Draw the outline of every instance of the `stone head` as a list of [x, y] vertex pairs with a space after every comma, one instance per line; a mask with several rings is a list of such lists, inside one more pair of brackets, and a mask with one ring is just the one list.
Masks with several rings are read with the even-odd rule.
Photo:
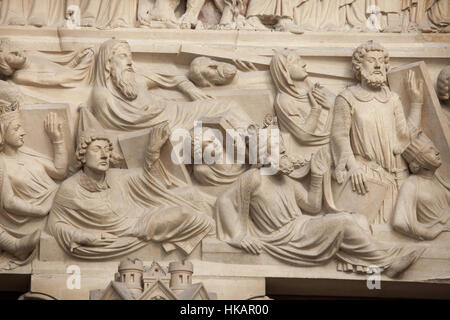
[[422, 169], [433, 171], [437, 170], [442, 164], [442, 162], [439, 151], [430, 139], [421, 131], [416, 131], [413, 135], [411, 143], [408, 147], [403, 154], [404, 159], [408, 162], [410, 169], [413, 173], [418, 173]]
[[14, 102], [11, 104], [6, 104], [0, 105], [0, 151], [4, 150], [5, 146], [8, 146], [13, 149], [18, 149], [24, 145], [24, 138], [26, 134], [25, 130], [22, 123], [20, 116], [19, 106], [18, 102]]
[[378, 43], [370, 41], [359, 46], [354, 52], [352, 60], [353, 71], [355, 76], [358, 81], [365, 82], [370, 88], [378, 89], [384, 86], [387, 81], [387, 74], [389, 70], [389, 55], [386, 49]]
[[132, 101], [137, 98], [138, 92], [135, 74], [133, 67], [133, 62], [131, 49], [128, 43], [119, 41], [115, 43], [115, 44], [109, 58], [109, 63], [112, 81], [114, 85], [124, 97], [128, 100]]
[[27, 58], [23, 51], [13, 47], [12, 43], [8, 40], [0, 40], [0, 76], [6, 78], [12, 76], [16, 70], [19, 70], [23, 68], [27, 60]]
[[188, 76], [190, 80], [194, 82], [197, 86], [202, 87], [211, 87], [221, 85], [225, 85], [229, 84], [233, 81], [237, 74], [237, 69], [234, 65], [227, 63], [216, 61], [212, 59], [205, 57], [198, 57], [191, 62], [190, 70]]
[[112, 144], [109, 139], [101, 135], [96, 134], [92, 133], [82, 133], [79, 139], [78, 149], [77, 147], [76, 155], [79, 167], [86, 167], [95, 172], [102, 173], [106, 172], [109, 168], [113, 149]]

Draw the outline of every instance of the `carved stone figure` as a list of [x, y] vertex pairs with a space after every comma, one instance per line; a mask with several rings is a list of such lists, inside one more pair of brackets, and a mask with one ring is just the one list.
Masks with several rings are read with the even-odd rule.
[[429, 25], [428, 20], [426, 17], [426, 6], [427, 0], [402, 0], [402, 10], [404, 14], [403, 25], [403, 31], [412, 32], [417, 32], [424, 28], [429, 30]]
[[366, 0], [340, 0], [340, 5], [341, 25], [344, 27], [344, 31], [361, 32], [366, 30], [366, 23], [367, 19], [365, 13], [366, 15]]
[[449, 126], [450, 128], [450, 66], [446, 66], [440, 73], [438, 79], [437, 86], [437, 90], [438, 96], [442, 103], [443, 103], [442, 107], [444, 107], [442, 109], [447, 117]]
[[8, 40], [1, 40], [0, 45], [0, 76], [4, 79], [9, 80], [16, 84], [21, 85], [41, 87], [74, 87], [82, 83], [89, 84], [93, 70], [94, 52], [91, 48], [72, 53], [61, 55], [49, 55], [37, 52], [24, 52], [17, 48]]
[[402, 17], [403, 17], [402, 12], [402, 1], [382, 0], [370, 0], [367, 7], [374, 6], [379, 8], [382, 15], [382, 19], [381, 23], [382, 31], [388, 33], [400, 33], [402, 30], [402, 26], [403, 22]]
[[299, 25], [301, 29], [312, 31], [338, 31], [340, 28], [340, 14], [339, 9], [340, 5], [339, 1], [327, 0], [300, 0], [294, 9], [294, 22]]
[[4, 95], [0, 104], [0, 166], [1, 170], [0, 181], [2, 207], [0, 213], [0, 248], [20, 259], [13, 263], [20, 265], [28, 262], [31, 253], [35, 248], [39, 240], [40, 232], [44, 226], [58, 188], [56, 183], [51, 179], [62, 180], [66, 176], [68, 163], [67, 153], [63, 136], [62, 124], [54, 113], [50, 113], [45, 122], [45, 129], [53, 145], [54, 151], [54, 159], [49, 159], [27, 148], [23, 147], [25, 134], [20, 117], [19, 103], [15, 100], [11, 105], [11, 99], [5, 99]]
[[[423, 82], [417, 83], [414, 72], [408, 73], [407, 89], [412, 102], [409, 116], [406, 118], [400, 99], [395, 93], [391, 92], [387, 84], [386, 75], [389, 68], [389, 56], [387, 51], [377, 43], [369, 41], [356, 49], [353, 56], [353, 69], [356, 77], [360, 84], [350, 87], [341, 93], [336, 99], [335, 114], [332, 129], [331, 148], [336, 168], [335, 175], [338, 183], [344, 188], [349, 184], [353, 187], [347, 190], [363, 195], [359, 201], [370, 201], [377, 196], [375, 192], [370, 192], [369, 182], [383, 185], [387, 192], [378, 213], [371, 223], [387, 223], [390, 219], [399, 189], [402, 183], [409, 175], [407, 164], [401, 155], [410, 142], [410, 134], [409, 125], [419, 127], [421, 120], [421, 113], [424, 98], [423, 87]], [[346, 197], [346, 192], [341, 191], [341, 197]]]
[[335, 257], [352, 266], [354, 270], [366, 271], [370, 265], [380, 266], [381, 270], [388, 270], [389, 276], [395, 276], [404, 270], [421, 254], [420, 250], [397, 248], [387, 249], [376, 242], [356, 221], [362, 217], [345, 213], [325, 215], [320, 215], [322, 207], [322, 191], [323, 175], [328, 169], [327, 152], [318, 152], [312, 161], [311, 169], [312, 175], [309, 190], [287, 176], [293, 169], [293, 165], [287, 156], [280, 160], [279, 174], [272, 176], [262, 175], [258, 169], [252, 169], [239, 178], [240, 179], [218, 199], [216, 219], [218, 238], [255, 256], [264, 251], [284, 262], [299, 266], [317, 266], [326, 263]]
[[238, 72], [237, 67], [231, 64], [217, 61], [207, 57], [198, 57], [192, 61], [189, 72], [188, 77], [191, 81], [199, 87], [210, 87], [223, 85], [230, 84], [235, 78]]
[[113, 258], [129, 253], [145, 246], [148, 241], [161, 242], [167, 252], [179, 248], [186, 254], [190, 254], [200, 241], [214, 230], [214, 221], [207, 215], [208, 205], [199, 192], [191, 187], [170, 189], [170, 175], [159, 160], [161, 147], [165, 144], [170, 135], [166, 123], [153, 128], [151, 132], [150, 143], [147, 149], [144, 168], [133, 170], [109, 169], [112, 149], [112, 143], [100, 132], [81, 132], [77, 152], [77, 158], [82, 170], [64, 182], [61, 186], [50, 214], [49, 223], [49, 230], [66, 252], [80, 258], [92, 260]]
[[301, 152], [304, 157], [309, 160], [312, 154], [321, 147], [329, 144], [332, 119], [335, 97], [333, 93], [317, 84], [312, 84], [308, 77], [305, 63], [297, 52], [293, 51], [285, 51], [276, 53], [272, 60], [270, 68], [272, 76], [277, 92], [275, 100], [275, 110], [278, 118], [278, 122], [282, 133], [289, 134], [291, 138], [286, 141], [288, 145], [287, 149], [289, 153], [294, 154]]
[[65, 7], [65, 0], [5, 0], [1, 2], [0, 19], [0, 23], [7, 25], [32, 25], [38, 27], [49, 26], [56, 27], [60, 27], [64, 25]]
[[426, 11], [429, 24], [429, 28], [425, 27], [422, 29], [424, 32], [428, 32], [432, 31], [439, 32], [450, 33], [450, 3], [446, 0], [426, 0]]
[[199, 18], [200, 13], [205, 3], [205, 0], [186, 0], [186, 11], [179, 19], [176, 14], [177, 8], [181, 5], [180, 0], [140, 0], [138, 18], [141, 24], [142, 25], [154, 28], [178, 28], [189, 29], [193, 28], [198, 29], [203, 29], [203, 25]]
[[120, 1], [122, 0], [68, 0], [68, 5], [76, 5], [80, 7], [81, 15], [81, 25], [88, 27], [96, 27], [100, 29], [125, 28], [135, 27], [137, 22], [138, 0]]
[[421, 240], [432, 240], [439, 236], [442, 232], [450, 232], [450, 185], [434, 173], [442, 164], [439, 152], [430, 139], [427, 138], [423, 132], [418, 131], [413, 138], [411, 144], [403, 154], [404, 158], [408, 161], [410, 169], [414, 174], [407, 179], [401, 188], [397, 202], [392, 224], [395, 230], [414, 238]]
[[152, 22], [156, 21], [161, 23], [160, 27], [169, 28], [179, 28], [179, 20], [176, 15], [175, 12], [177, 8], [180, 4], [180, 0], [167, 0], [163, 1], [159, 0], [140, 0], [139, 2], [138, 19], [141, 25], [148, 26], [154, 28], [158, 26]]
[[251, 121], [243, 111], [237, 115], [230, 111], [231, 104], [227, 102], [209, 100], [209, 101], [182, 102], [166, 101], [154, 98], [149, 91], [149, 87], [160, 86], [168, 88], [177, 86], [190, 95], [194, 99], [207, 97], [185, 77], [170, 77], [159, 74], [148, 74], [137, 78], [133, 68], [131, 50], [127, 42], [115, 40], [109, 40], [100, 47], [97, 59], [94, 86], [91, 102], [94, 115], [105, 128], [118, 130], [131, 131], [147, 128], [165, 121], [169, 122], [169, 128], [182, 128], [190, 130], [194, 126], [194, 122], [206, 117], [222, 115], [237, 128], [246, 128]]
[[248, 0], [215, 0], [215, 4], [222, 13], [222, 16], [219, 24], [221, 29], [250, 29], [246, 22], [245, 15], [247, 7]]
[[277, 31], [286, 31], [300, 34], [304, 32], [293, 22], [294, 9], [294, 0], [250, 0], [247, 10], [247, 22], [257, 30], [267, 30], [266, 25], [273, 25]]

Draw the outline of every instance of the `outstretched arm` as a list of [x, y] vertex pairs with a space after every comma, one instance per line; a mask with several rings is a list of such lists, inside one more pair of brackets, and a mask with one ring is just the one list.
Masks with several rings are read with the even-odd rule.
[[68, 166], [68, 157], [62, 129], [62, 123], [58, 121], [57, 115], [54, 113], [50, 113], [44, 123], [45, 129], [53, 145], [54, 153], [54, 161], [50, 162], [46, 161], [42, 162], [45, 168], [48, 175], [52, 178], [58, 180], [62, 180], [66, 177]]
[[167, 122], [166, 122], [154, 127], [150, 133], [150, 141], [146, 151], [145, 158], [144, 172], [150, 176], [160, 158], [161, 149], [168, 140], [170, 136], [169, 128]]
[[421, 123], [421, 117], [424, 101], [424, 85], [423, 80], [417, 81], [415, 72], [411, 70], [407, 73], [407, 91], [409, 96], [411, 100], [411, 104], [410, 113], [408, 119], [408, 123], [416, 128], [419, 128]]

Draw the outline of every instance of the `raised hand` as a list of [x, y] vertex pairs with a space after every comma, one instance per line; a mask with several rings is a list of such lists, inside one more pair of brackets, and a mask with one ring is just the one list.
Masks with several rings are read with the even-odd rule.
[[324, 109], [329, 110], [333, 108], [334, 106], [335, 100], [335, 96], [330, 92], [323, 87], [318, 84], [316, 84], [312, 90], [312, 94], [315, 99]]
[[319, 109], [320, 111], [321, 107], [317, 101], [316, 100], [313, 94], [311, 93], [313, 92], [308, 92], [308, 96], [310, 100], [312, 107], [310, 108], [315, 109]]
[[424, 100], [424, 85], [423, 80], [417, 81], [416, 77], [416, 73], [411, 70], [409, 70], [407, 76], [407, 92], [410, 97], [412, 103], [419, 103], [423, 104]]
[[154, 152], [159, 152], [162, 147], [168, 140], [170, 136], [170, 132], [169, 127], [167, 122], [165, 122], [153, 128], [152, 129], [150, 133], [150, 150]]
[[57, 113], [49, 113], [49, 114], [44, 122], [44, 127], [47, 134], [52, 142], [59, 142], [59, 141], [63, 140], [63, 124], [58, 118], [56, 114]]

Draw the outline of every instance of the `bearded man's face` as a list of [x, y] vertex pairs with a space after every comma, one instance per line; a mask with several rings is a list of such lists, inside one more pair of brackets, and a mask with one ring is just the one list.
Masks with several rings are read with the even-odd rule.
[[136, 80], [132, 62], [132, 55], [130, 50], [126, 45], [122, 45], [118, 47], [111, 61], [111, 75], [113, 83], [122, 95], [128, 100], [132, 101], [136, 99], [138, 95], [137, 83]]
[[370, 87], [375, 89], [379, 89], [383, 87], [387, 81], [387, 68], [383, 51], [369, 51], [364, 57], [361, 67], [361, 79]]

